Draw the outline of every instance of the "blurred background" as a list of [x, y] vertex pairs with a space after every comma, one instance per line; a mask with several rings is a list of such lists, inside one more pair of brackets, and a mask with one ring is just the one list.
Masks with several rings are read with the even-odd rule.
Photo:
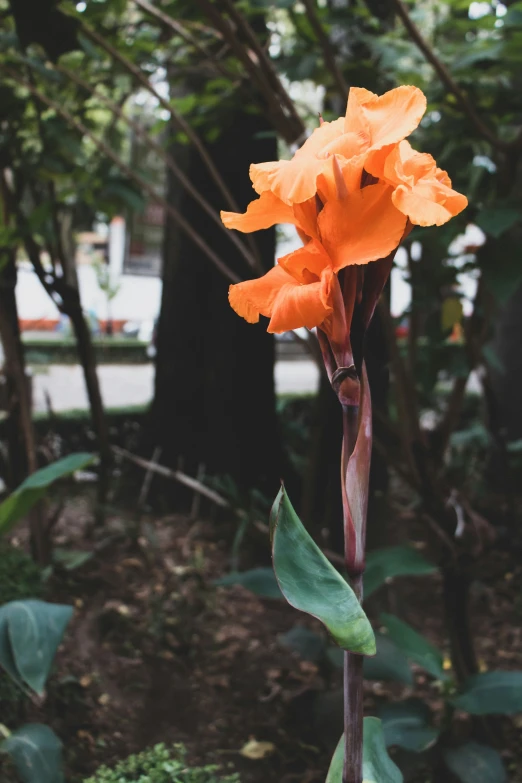
[[[184, 742], [193, 764], [231, 764], [243, 781], [322, 781], [342, 727], [338, 659], [318, 625], [281, 602], [271, 572], [266, 518], [282, 478], [305, 525], [335, 565], [343, 562], [339, 466], [341, 431], [339, 407], [322, 369], [315, 335], [305, 330], [273, 337], [262, 323], [250, 326], [229, 309], [229, 283], [256, 277], [301, 243], [291, 225], [246, 236], [223, 229], [219, 210], [243, 211], [255, 195], [247, 175], [250, 163], [290, 157], [319, 122], [342, 116], [351, 84], [380, 93], [402, 84], [418, 85], [427, 95], [429, 109], [411, 140], [414, 148], [431, 153], [469, 200], [469, 208], [442, 228], [414, 229], [400, 250], [366, 342], [375, 430], [368, 532], [368, 612], [382, 639], [375, 665], [367, 671], [365, 711], [382, 716], [389, 746], [407, 781], [522, 782], [519, 712], [522, 708], [521, 588], [522, 366], [522, 2], [375, 0], [0, 0], [0, 489], [3, 499], [39, 468], [79, 450], [96, 453], [96, 463], [50, 491], [39, 507], [39, 519], [2, 535], [5, 602], [32, 594], [75, 605], [75, 612], [44, 701], [35, 703], [6, 686], [0, 694], [2, 714], [51, 724], [64, 743], [67, 780], [82, 781], [100, 767], [160, 742]], [[458, 704], [478, 675], [492, 673], [486, 692]], [[417, 648], [404, 624], [429, 646]]]

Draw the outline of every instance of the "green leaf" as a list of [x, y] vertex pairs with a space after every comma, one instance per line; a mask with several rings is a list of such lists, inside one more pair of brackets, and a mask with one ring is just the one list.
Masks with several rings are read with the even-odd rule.
[[411, 576], [428, 575], [434, 573], [437, 569], [413, 548], [405, 546], [396, 546], [375, 550], [367, 554], [366, 569], [364, 577], [364, 597], [367, 598], [376, 590], [389, 579], [398, 576]]
[[21, 778], [24, 783], [63, 783], [64, 779], [62, 767], [62, 743], [49, 727], [41, 724], [28, 724], [12, 734], [0, 744], [0, 751], [8, 754], [12, 759]]
[[[321, 635], [302, 626], [295, 626], [287, 632], [278, 636], [278, 640], [283, 646], [291, 649], [296, 652], [305, 660], [313, 662], [317, 662], [321, 660], [325, 654], [326, 650], [325, 639]], [[336, 646], [335, 651], [342, 652]]]
[[444, 757], [447, 767], [464, 783], [506, 783], [508, 779], [500, 754], [492, 748], [475, 742], [470, 742], [457, 748], [444, 750]]
[[71, 474], [85, 467], [94, 460], [94, 455], [86, 453], [72, 454], [49, 465], [37, 471], [30, 476], [5, 500], [0, 505], [0, 535], [8, 532], [16, 523], [20, 519], [26, 515], [29, 511], [45, 494], [49, 486], [59, 479]]
[[439, 650], [432, 645], [428, 640], [403, 621], [396, 617], [388, 614], [381, 614], [380, 621], [387, 629], [391, 639], [403, 652], [409, 659], [417, 663], [435, 678], [441, 680], [447, 679], [447, 675], [443, 668], [443, 657]]
[[[406, 657], [403, 653], [386, 635], [375, 633], [376, 653], [375, 657], [365, 657], [363, 665], [364, 678], [369, 680], [401, 682], [407, 685], [413, 685], [413, 676]], [[335, 646], [331, 646], [326, 651], [327, 658], [337, 668], [342, 669], [344, 664], [343, 650]]]
[[214, 581], [214, 585], [221, 586], [241, 585], [256, 595], [266, 598], [279, 599], [283, 597], [272, 568], [261, 568], [261, 567], [242, 572], [232, 572]]
[[[388, 755], [385, 744], [381, 721], [373, 717], [365, 717], [364, 721], [363, 736], [363, 783], [403, 783], [403, 775]], [[344, 756], [344, 737], [342, 736], [335, 750], [325, 783], [342, 783]]]
[[324, 624], [337, 644], [343, 648], [359, 654], [372, 655], [376, 652], [374, 635], [370, 624], [355, 594], [345, 580], [329, 562], [309, 535], [297, 516], [283, 487], [282, 487], [273, 505], [270, 521], [274, 570], [281, 590], [286, 599], [292, 606], [317, 618]]
[[65, 570], [72, 571], [80, 567], [93, 558], [93, 552], [81, 550], [71, 550], [60, 548], [55, 548], [52, 554], [53, 562], [63, 567]]
[[475, 715], [502, 714], [513, 714], [522, 713], [522, 671], [491, 671], [468, 678], [464, 684], [461, 694], [453, 699], [453, 703], [457, 708]]
[[363, 745], [363, 783], [403, 783], [403, 778], [402, 773], [391, 759], [387, 753], [381, 721], [377, 718], [373, 717], [365, 717], [364, 722]]
[[407, 658], [394, 642], [386, 635], [375, 633], [377, 651], [375, 656], [371, 658], [365, 658], [364, 663], [364, 675], [365, 679], [373, 680], [401, 682], [407, 685], [413, 685], [413, 676]]
[[0, 663], [8, 674], [18, 683], [22, 681], [40, 695], [43, 694], [46, 681], [55, 655], [73, 611], [71, 607], [30, 599], [10, 602], [0, 608], [0, 630], [2, 637], [0, 644]]
[[386, 746], [398, 746], [414, 752], [421, 752], [433, 745], [437, 738], [439, 733], [432, 725], [432, 715], [428, 705], [418, 699], [412, 698], [405, 701], [385, 704], [380, 710], [379, 715], [382, 723]]
[[506, 231], [522, 218], [522, 210], [511, 207], [489, 207], [481, 210], [476, 217], [475, 222], [485, 233], [497, 238], [501, 236]]

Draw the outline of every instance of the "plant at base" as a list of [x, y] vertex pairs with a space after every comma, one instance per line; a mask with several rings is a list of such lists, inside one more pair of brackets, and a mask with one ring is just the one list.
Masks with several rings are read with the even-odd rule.
[[170, 783], [174, 781], [181, 783], [239, 783], [239, 778], [236, 774], [224, 776], [220, 774], [220, 768], [214, 765], [202, 767], [191, 767], [187, 765], [185, 748], [181, 745], [176, 745], [171, 749], [162, 744], [158, 744], [154, 747], [132, 756], [110, 768], [106, 766], [99, 768], [95, 775], [87, 779], [83, 783]]
[[254, 324], [262, 314], [270, 318], [268, 331], [278, 333], [303, 327], [316, 328], [328, 376], [343, 410], [343, 443], [341, 466], [344, 517], [345, 561], [350, 586], [341, 578], [307, 534], [282, 488], [273, 506], [270, 524], [275, 574], [284, 597], [295, 607], [319, 618], [344, 651], [345, 731], [327, 780], [333, 783], [362, 783], [363, 777], [378, 783], [402, 778], [387, 756], [379, 725], [369, 724], [366, 734], [372, 737], [372, 749], [364, 748], [374, 761], [363, 766], [363, 656], [376, 654], [374, 634], [361, 606], [372, 433], [370, 392], [364, 361], [364, 337], [392, 265], [397, 248], [413, 226], [441, 225], [466, 208], [467, 198], [453, 190], [448, 175], [437, 166], [431, 155], [416, 152], [405, 139], [418, 125], [426, 109], [426, 100], [420, 89], [405, 85], [378, 96], [362, 88], [351, 88], [345, 118], [321, 123], [291, 160], [252, 164], [249, 174], [259, 198], [250, 204], [245, 214], [222, 212], [224, 225], [247, 233], [281, 223], [294, 224], [305, 245], [284, 257], [264, 277], [230, 286], [229, 300], [235, 312]]

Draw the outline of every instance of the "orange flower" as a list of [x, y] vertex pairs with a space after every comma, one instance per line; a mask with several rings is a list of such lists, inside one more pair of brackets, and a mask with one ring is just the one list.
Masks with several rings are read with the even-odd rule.
[[[425, 110], [426, 98], [416, 87], [399, 87], [380, 97], [362, 88], [351, 88], [345, 117], [318, 127], [290, 161], [280, 161], [251, 165], [250, 176], [259, 198], [251, 202], [245, 214], [221, 212], [222, 220], [228, 228], [249, 232], [267, 228], [277, 223], [289, 223], [295, 225], [304, 243], [303, 247], [278, 260], [278, 264], [261, 278], [231, 286], [229, 296], [232, 308], [249, 322], [258, 322], [260, 314], [270, 318], [268, 331], [278, 333], [305, 326], [311, 328], [318, 326], [335, 342], [342, 343], [347, 332], [343, 300], [337, 274], [348, 266], [365, 264], [388, 257], [398, 246], [406, 231], [407, 220], [420, 225], [440, 225], [465, 208], [468, 200], [451, 189], [451, 181], [430, 156], [413, 151], [405, 137], [416, 128]], [[373, 184], [364, 184], [364, 171], [373, 177]]]
[[384, 149], [378, 153], [369, 156], [364, 166], [369, 173], [395, 187], [392, 198], [395, 206], [409, 218], [412, 223], [421, 226], [442, 225], [466, 208], [468, 202], [465, 196], [453, 190], [451, 181], [446, 172], [438, 168], [435, 161], [430, 154], [416, 152], [405, 139], [399, 144]]

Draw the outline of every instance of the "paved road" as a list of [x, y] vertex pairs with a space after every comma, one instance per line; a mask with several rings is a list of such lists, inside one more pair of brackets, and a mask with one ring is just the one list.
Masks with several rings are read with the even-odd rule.
[[[56, 412], [74, 409], [86, 409], [88, 405], [80, 366], [60, 365], [52, 365], [43, 372], [41, 367], [35, 368], [33, 384], [34, 407], [36, 411], [47, 411], [46, 392], [49, 396], [52, 408]], [[111, 408], [146, 404], [151, 400], [153, 391], [153, 364], [146, 365], [99, 365], [99, 374], [103, 400], [106, 407]], [[303, 393], [312, 392], [317, 389], [319, 375], [317, 367], [311, 360], [294, 360], [290, 361], [278, 361], [275, 368], [276, 393]]]

